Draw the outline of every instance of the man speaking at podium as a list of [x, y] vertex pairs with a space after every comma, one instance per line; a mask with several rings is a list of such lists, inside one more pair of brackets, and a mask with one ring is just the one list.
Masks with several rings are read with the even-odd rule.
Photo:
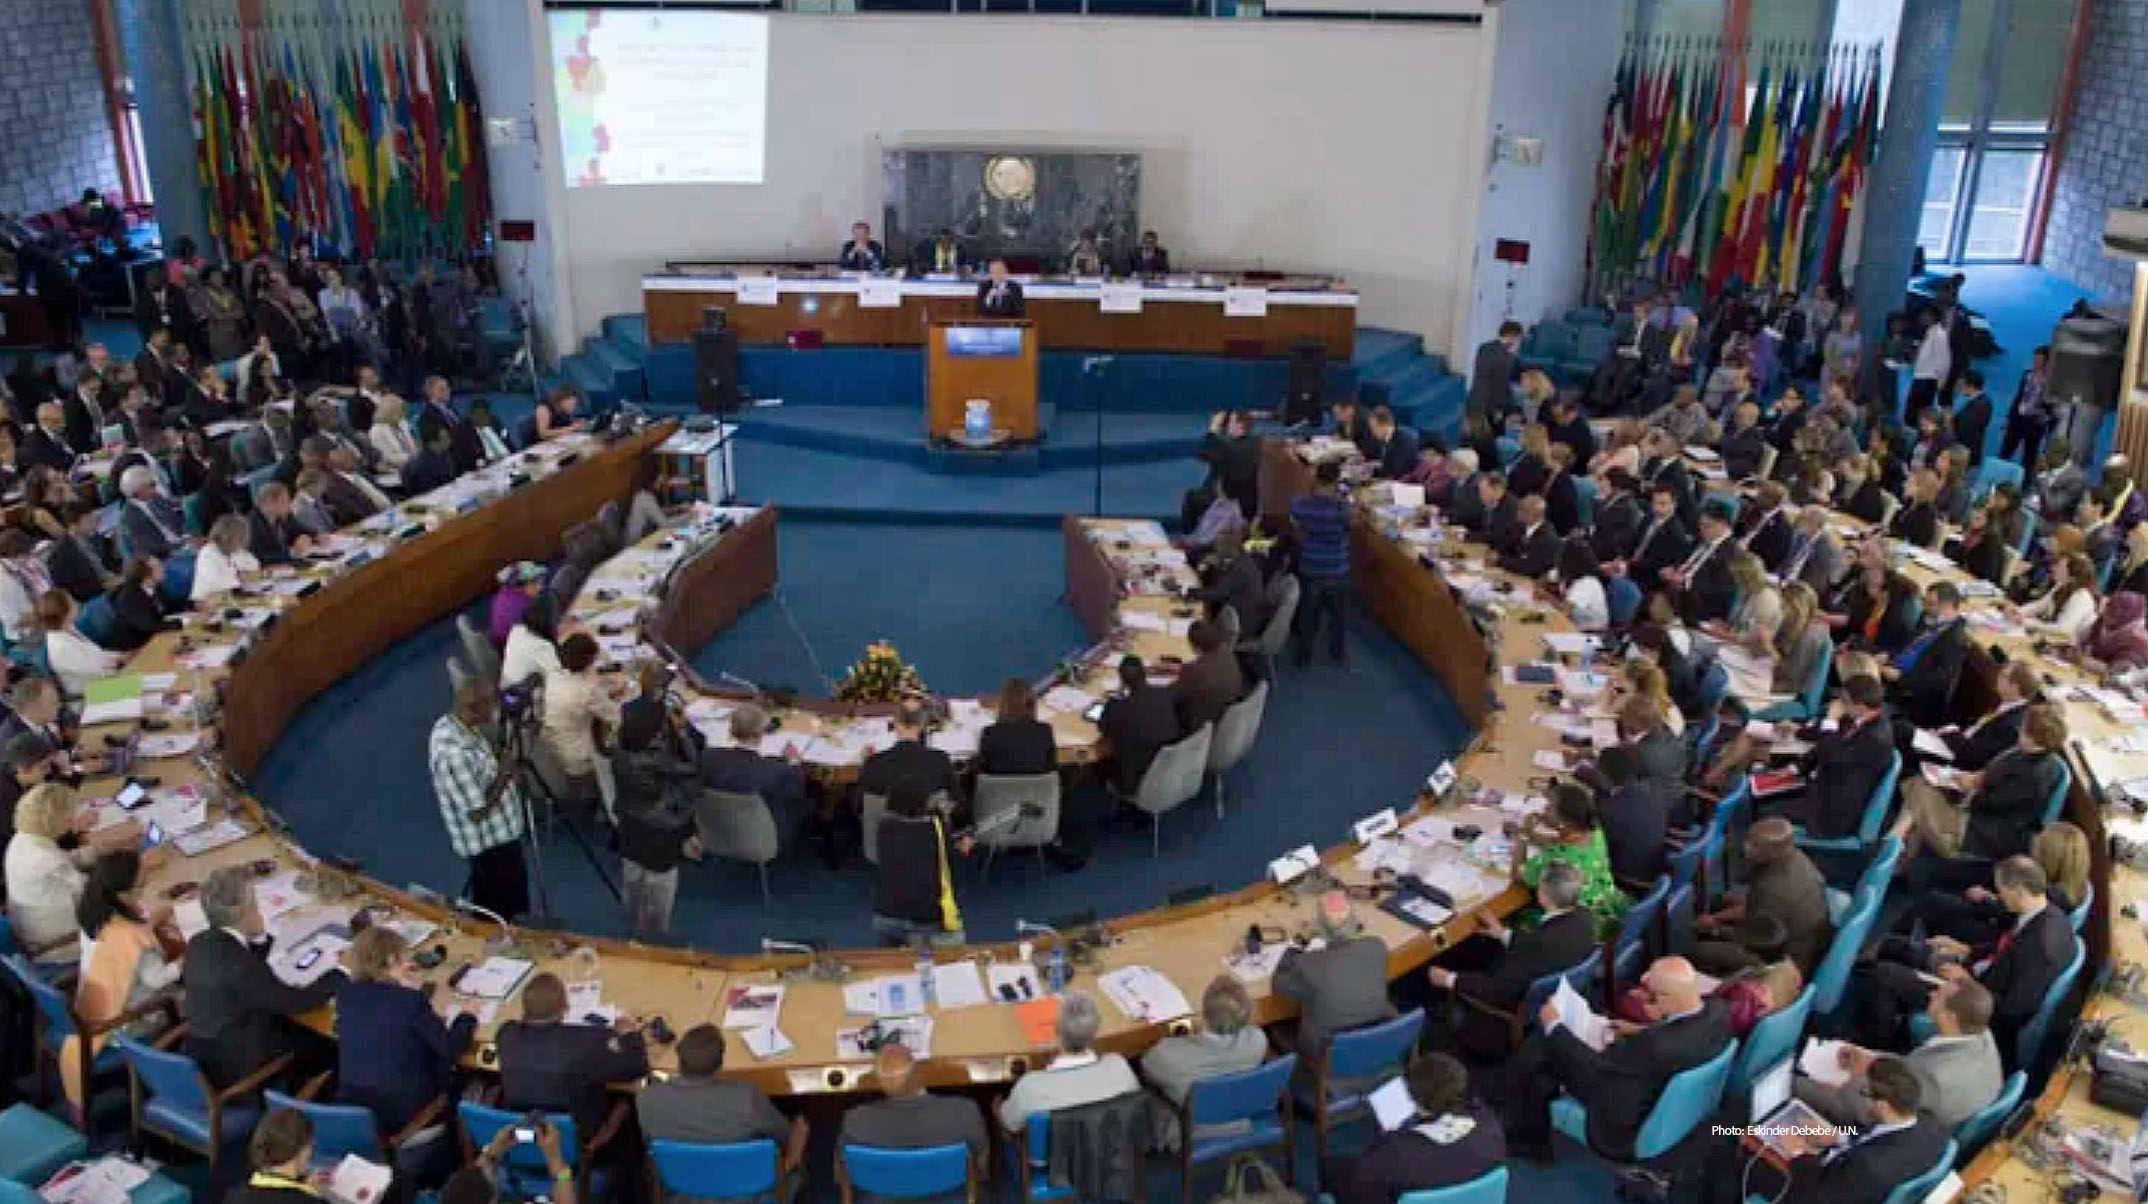
[[979, 316], [1012, 319], [1023, 318], [1026, 308], [1021, 285], [1009, 279], [1006, 261], [1001, 258], [993, 258], [988, 265], [988, 279], [978, 285], [977, 306]]

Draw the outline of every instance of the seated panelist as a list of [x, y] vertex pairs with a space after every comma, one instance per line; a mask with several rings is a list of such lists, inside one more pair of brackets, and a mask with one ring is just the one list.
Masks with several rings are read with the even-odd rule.
[[850, 239], [843, 244], [839, 258], [841, 269], [852, 271], [881, 271], [885, 266], [885, 254], [882, 244], [872, 238], [870, 224], [860, 221], [853, 224]]
[[1167, 275], [1170, 270], [1168, 251], [1160, 245], [1157, 233], [1153, 229], [1142, 232], [1139, 243], [1129, 256], [1128, 273], [1133, 276]]

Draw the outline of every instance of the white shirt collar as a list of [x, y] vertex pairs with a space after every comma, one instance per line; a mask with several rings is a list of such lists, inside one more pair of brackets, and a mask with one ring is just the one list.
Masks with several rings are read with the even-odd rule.
[[1099, 1061], [1099, 1056], [1094, 1050], [1071, 1053], [1062, 1053], [1054, 1057], [1048, 1069], [1053, 1070], [1072, 1069], [1092, 1065]]

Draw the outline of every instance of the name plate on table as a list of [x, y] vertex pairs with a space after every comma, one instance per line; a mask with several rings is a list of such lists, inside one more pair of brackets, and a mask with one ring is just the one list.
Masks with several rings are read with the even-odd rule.
[[861, 308], [876, 309], [900, 308], [903, 300], [901, 281], [893, 279], [869, 277], [861, 282], [859, 302]]
[[1099, 312], [1119, 314], [1138, 314], [1143, 312], [1143, 286], [1137, 282], [1106, 282], [1100, 286]]
[[1260, 287], [1240, 287], [1232, 286], [1225, 289], [1224, 310], [1227, 317], [1265, 317], [1268, 311], [1269, 294], [1267, 289]]
[[1278, 884], [1286, 884], [1303, 876], [1319, 864], [1319, 854], [1313, 845], [1306, 844], [1269, 862], [1269, 875]]
[[1458, 775], [1451, 761], [1443, 763], [1428, 776], [1427, 788], [1436, 795], [1443, 795], [1454, 786]]
[[743, 276], [738, 278], [736, 296], [739, 304], [771, 307], [778, 304], [778, 279], [772, 276]]
[[1360, 845], [1364, 845], [1394, 832], [1398, 826], [1398, 818], [1393, 808], [1387, 808], [1357, 821], [1353, 826], [1354, 837]]

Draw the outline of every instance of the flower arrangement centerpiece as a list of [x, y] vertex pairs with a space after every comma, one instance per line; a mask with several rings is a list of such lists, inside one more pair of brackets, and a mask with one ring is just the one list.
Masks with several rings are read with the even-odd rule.
[[924, 684], [914, 668], [903, 661], [893, 643], [882, 640], [869, 644], [863, 656], [848, 669], [833, 693], [839, 702], [888, 703], [927, 692]]

